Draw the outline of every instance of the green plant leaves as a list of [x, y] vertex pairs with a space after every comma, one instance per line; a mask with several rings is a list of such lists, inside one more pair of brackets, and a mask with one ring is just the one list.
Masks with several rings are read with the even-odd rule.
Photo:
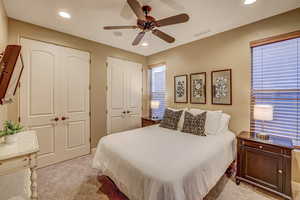
[[11, 135], [21, 132], [23, 128], [20, 123], [14, 123], [10, 121], [5, 121], [4, 124], [4, 129], [1, 131], [0, 129], [0, 137], [7, 136], [7, 135]]

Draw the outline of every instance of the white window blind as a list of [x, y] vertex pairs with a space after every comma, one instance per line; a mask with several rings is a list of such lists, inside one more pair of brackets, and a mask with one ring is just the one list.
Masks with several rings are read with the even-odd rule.
[[164, 66], [157, 66], [159, 67], [154, 67], [150, 70], [151, 72], [151, 99], [149, 100], [154, 101], [159, 101], [159, 108], [157, 109], [151, 109], [151, 116], [152, 118], [161, 119], [163, 118], [166, 102], [166, 75], [165, 70], [166, 72], [166, 67]]
[[[300, 139], [300, 60], [300, 38], [297, 38], [255, 47], [252, 48], [252, 79], [251, 102], [251, 131], [256, 132], [264, 132], [273, 135], [287, 137], [294, 139]], [[273, 121], [263, 121], [253, 119], [253, 106], [256, 104], [273, 105], [274, 109]]]

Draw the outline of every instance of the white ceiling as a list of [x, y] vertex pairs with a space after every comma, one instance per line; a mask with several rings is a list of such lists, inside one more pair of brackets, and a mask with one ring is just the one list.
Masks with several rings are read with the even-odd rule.
[[[125, 0], [4, 0], [4, 4], [9, 17], [45, 27], [102, 43], [147, 56], [176, 46], [196, 40], [246, 24], [300, 7], [300, 0], [259, 0], [254, 4], [247, 6], [243, 4], [243, 0], [141, 0], [140, 2], [152, 6], [153, 10], [150, 14], [158, 19], [182, 13], [188, 13], [190, 16], [190, 21], [184, 24], [173, 25], [159, 28], [163, 31], [175, 37], [176, 41], [172, 44], [168, 44], [150, 33], [147, 33], [145, 38], [149, 43], [149, 47], [144, 47], [140, 46], [134, 47], [131, 44], [139, 30], [120, 30], [122, 36], [114, 31], [103, 30], [102, 27], [108, 25], [136, 25], [136, 19]], [[66, 11], [70, 13], [72, 17], [71, 19], [63, 19], [56, 14], [60, 11]]]

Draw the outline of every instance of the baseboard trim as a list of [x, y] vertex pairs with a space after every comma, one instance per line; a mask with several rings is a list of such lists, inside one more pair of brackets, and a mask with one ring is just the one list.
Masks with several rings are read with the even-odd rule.
[[96, 147], [91, 149], [91, 154], [95, 154], [96, 150]]

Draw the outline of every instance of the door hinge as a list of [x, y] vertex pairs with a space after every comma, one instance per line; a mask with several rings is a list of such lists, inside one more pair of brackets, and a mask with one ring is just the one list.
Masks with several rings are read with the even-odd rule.
[[89, 140], [91, 144], [91, 136], [89, 139]]
[[91, 90], [91, 85], [89, 85], [89, 90]]
[[21, 117], [19, 115], [18, 120], [19, 124], [21, 121]]
[[106, 66], [107, 68], [108, 66], [108, 62], [105, 62]]
[[91, 65], [92, 61], [92, 60], [90, 59], [89, 61]]
[[108, 86], [106, 86], [106, 92], [108, 90]]
[[91, 116], [91, 112], [89, 112], [89, 116]]
[[108, 114], [108, 110], [106, 110], [106, 114]]

